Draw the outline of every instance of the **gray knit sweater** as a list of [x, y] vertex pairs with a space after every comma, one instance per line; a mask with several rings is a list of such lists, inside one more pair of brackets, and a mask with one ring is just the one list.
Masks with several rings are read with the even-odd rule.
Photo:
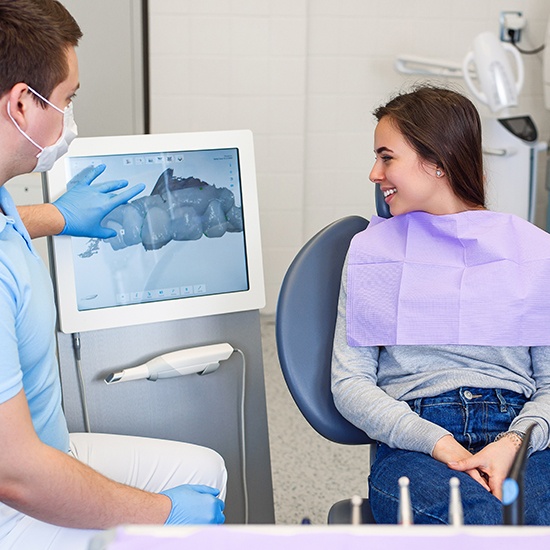
[[431, 454], [437, 441], [449, 432], [443, 428], [418, 416], [404, 401], [422, 397], [432, 397], [463, 386], [506, 389], [523, 394], [529, 399], [522, 411], [513, 421], [509, 428], [524, 432], [533, 421], [537, 424], [532, 434], [532, 452], [549, 447], [550, 431], [550, 347], [498, 347], [454, 345], [431, 346], [350, 347], [347, 343], [346, 328], [347, 261], [343, 271], [332, 359], [332, 389], [335, 405], [344, 417], [364, 431], [372, 438], [393, 447]]

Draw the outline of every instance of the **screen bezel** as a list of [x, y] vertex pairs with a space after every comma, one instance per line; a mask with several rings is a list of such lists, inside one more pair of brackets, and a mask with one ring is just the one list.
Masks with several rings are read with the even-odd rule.
[[249, 284], [248, 290], [211, 295], [192, 296], [178, 299], [155, 302], [137, 303], [93, 310], [78, 310], [71, 240], [70, 236], [54, 236], [51, 256], [56, 292], [59, 328], [64, 334], [105, 329], [259, 309], [265, 307], [265, 296], [255, 164], [252, 132], [248, 130], [229, 131], [97, 137], [75, 139], [66, 155], [57, 161], [52, 170], [44, 175], [47, 199], [52, 202], [65, 192], [67, 183], [70, 178], [65, 169], [67, 157], [93, 157], [110, 155], [208, 150], [217, 149], [237, 149], [239, 158], [245, 247]]

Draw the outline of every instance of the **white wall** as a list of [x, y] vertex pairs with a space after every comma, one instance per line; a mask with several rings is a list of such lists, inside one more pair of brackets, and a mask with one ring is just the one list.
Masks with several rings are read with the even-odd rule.
[[[341, 216], [358, 213], [369, 217], [374, 211], [373, 186], [367, 181], [372, 162], [373, 109], [395, 92], [418, 79], [405, 79], [392, 68], [397, 53], [407, 53], [461, 61], [475, 36], [486, 29], [498, 33], [501, 10], [521, 10], [528, 19], [521, 46], [528, 49], [543, 44], [550, 4], [545, 0], [393, 0], [390, 4], [374, 0], [150, 0], [152, 132], [167, 132], [251, 128], [255, 138], [267, 298], [266, 312], [274, 312], [280, 283], [288, 265], [301, 245], [320, 228]], [[536, 122], [542, 141], [550, 138], [550, 114], [543, 105], [541, 55], [525, 56], [526, 82], [516, 114], [530, 114]], [[539, 217], [544, 216], [546, 193], [542, 193]], [[539, 163], [546, 164], [542, 154]]]

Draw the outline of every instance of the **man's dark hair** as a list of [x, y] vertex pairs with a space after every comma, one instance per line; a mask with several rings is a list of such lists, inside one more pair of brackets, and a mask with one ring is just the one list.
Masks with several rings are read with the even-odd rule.
[[64, 6], [56, 0], [0, 0], [0, 98], [16, 84], [22, 82], [28, 85], [48, 99], [56, 86], [65, 80], [68, 76], [67, 49], [72, 46], [77, 46], [82, 34], [79, 26]]

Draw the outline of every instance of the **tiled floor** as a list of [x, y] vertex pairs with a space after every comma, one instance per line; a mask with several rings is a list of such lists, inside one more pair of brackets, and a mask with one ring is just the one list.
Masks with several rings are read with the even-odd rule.
[[297, 408], [288, 391], [281, 372], [276, 353], [274, 316], [262, 316], [262, 334], [268, 418], [276, 524], [297, 524], [307, 517], [315, 524], [325, 524], [328, 511], [333, 502], [350, 497], [355, 494], [366, 495], [367, 485], [369, 450], [367, 446], [344, 446], [327, 441], [310, 427]]

